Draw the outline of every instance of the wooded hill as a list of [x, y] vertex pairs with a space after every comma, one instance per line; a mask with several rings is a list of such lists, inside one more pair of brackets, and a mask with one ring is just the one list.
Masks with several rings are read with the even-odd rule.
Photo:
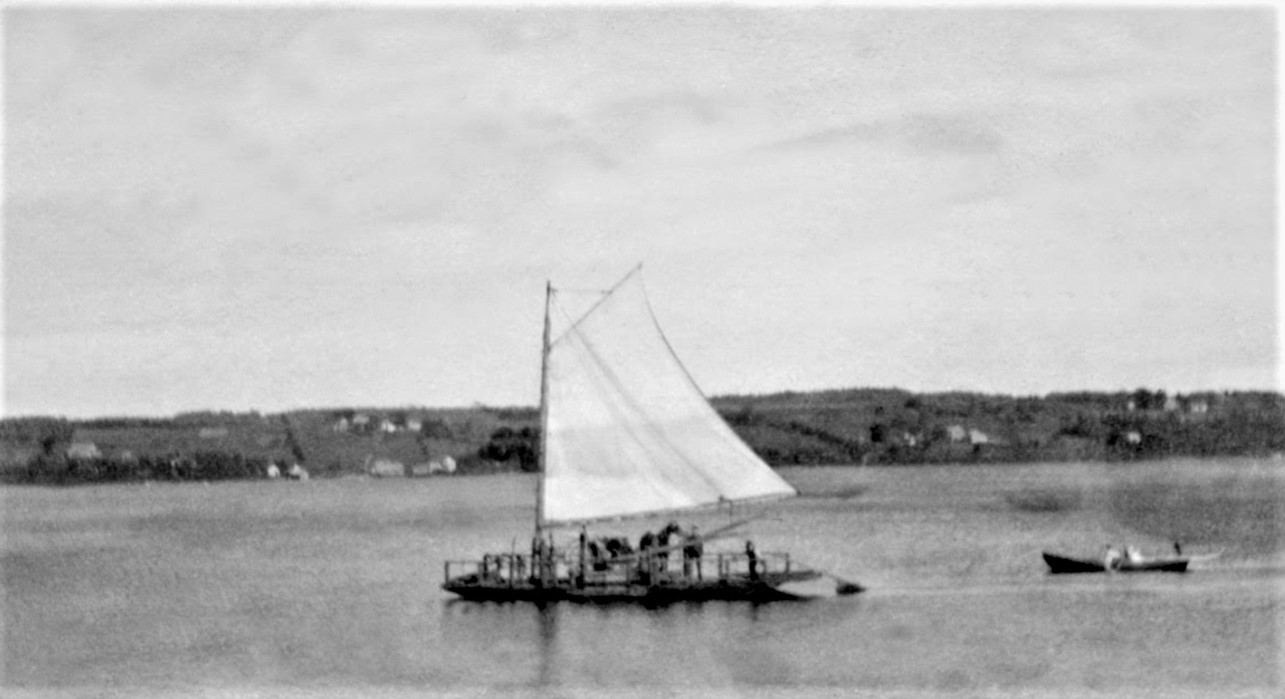
[[[1255, 456], [1285, 452], [1285, 396], [1267, 392], [1210, 392], [1175, 395], [1143, 389], [1127, 393], [1078, 392], [1029, 397], [967, 393], [918, 394], [896, 389], [849, 389], [818, 392], [716, 397], [711, 403], [753, 449], [771, 464], [893, 464], [1147, 459], [1175, 456]], [[533, 407], [501, 408], [478, 406], [470, 408], [351, 408], [304, 410], [278, 414], [197, 412], [166, 418], [108, 418], [72, 420], [48, 416], [0, 419], [0, 473], [7, 482], [75, 482], [112, 480], [253, 478], [265, 475], [269, 465], [303, 464], [315, 477], [369, 472], [377, 461], [402, 467], [404, 475], [433, 474], [448, 457], [460, 474], [536, 468], [539, 411]]]

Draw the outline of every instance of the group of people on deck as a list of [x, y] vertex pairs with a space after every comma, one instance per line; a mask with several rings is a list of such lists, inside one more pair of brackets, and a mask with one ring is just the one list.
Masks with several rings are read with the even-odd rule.
[[[672, 521], [658, 531], [647, 531], [641, 536], [636, 551], [625, 538], [617, 537], [589, 539], [585, 531], [581, 531], [581, 545], [585, 555], [584, 568], [599, 572], [608, 571], [614, 564], [629, 563], [644, 582], [651, 582], [653, 576], [669, 572], [670, 552], [681, 552], [683, 578], [703, 579], [704, 539], [696, 525], [691, 525], [685, 530]], [[746, 551], [751, 579], [757, 579], [760, 571], [757, 554], [752, 543], [746, 541]]]
[[[667, 571], [671, 551], [681, 548], [684, 575], [690, 577], [695, 570], [697, 578], [701, 576], [700, 560], [704, 552], [703, 541], [696, 526], [692, 525], [685, 531], [675, 522], [670, 522], [657, 532], [647, 531], [641, 536], [637, 549], [639, 571]], [[586, 546], [594, 570], [607, 570], [610, 560], [632, 555], [636, 552], [623, 537], [589, 541]]]
[[[572, 559], [553, 549], [552, 541], [538, 535], [532, 541], [529, 573], [532, 583], [548, 585], [558, 580], [557, 561], [562, 561], [571, 568], [572, 577], [578, 586], [583, 586], [591, 573], [603, 573], [613, 570], [626, 573], [630, 580], [651, 585], [663, 576], [671, 580], [670, 553], [682, 552], [682, 577], [689, 580], [703, 580], [704, 537], [694, 524], [683, 530], [676, 522], [670, 522], [658, 531], [648, 531], [643, 534], [636, 549], [623, 537], [598, 537], [590, 539], [586, 530], [582, 529], [579, 536], [580, 566], [575, 566]], [[480, 578], [500, 577], [507, 567], [509, 577], [520, 578], [527, 574], [527, 566], [523, 556], [506, 557], [498, 555], [484, 557], [479, 567]], [[751, 541], [746, 541], [744, 549], [750, 581], [759, 581], [766, 567]], [[719, 576], [728, 574], [720, 562]]]

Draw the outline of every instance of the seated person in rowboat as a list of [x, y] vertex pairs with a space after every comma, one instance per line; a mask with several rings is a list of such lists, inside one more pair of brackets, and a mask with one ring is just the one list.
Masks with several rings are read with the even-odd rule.
[[1116, 570], [1119, 568], [1121, 560], [1121, 553], [1113, 546], [1107, 544], [1107, 550], [1104, 559], [1104, 568], [1108, 570]]
[[1130, 545], [1125, 548], [1125, 560], [1130, 563], [1139, 563], [1143, 560], [1140, 551], [1134, 546]]

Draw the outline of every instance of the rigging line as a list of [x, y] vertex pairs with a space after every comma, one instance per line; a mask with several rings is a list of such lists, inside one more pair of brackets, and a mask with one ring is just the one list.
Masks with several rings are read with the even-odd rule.
[[[565, 319], [569, 325], [574, 325], [574, 320], [566, 308], [557, 302], [557, 296], [558, 290], [554, 289], [554, 302], [552, 304], [561, 317]], [[550, 341], [550, 350], [555, 343], [555, 341]], [[558, 335], [560, 340], [562, 335]]]
[[[602, 293], [602, 297], [581, 315], [581, 317], [574, 322], [557, 337], [550, 342], [550, 349], [564, 337], [582, 323], [587, 318], [591, 315], [618, 289], [633, 276], [639, 273], [642, 267], [642, 263], [639, 263], [628, 273], [620, 280], [606, 291]], [[559, 290], [555, 289], [555, 293]]]
[[554, 290], [558, 293], [580, 294], [585, 295], [606, 294], [610, 293], [610, 289], [600, 289], [572, 288], [561, 287]]
[[[727, 424], [713, 407], [708, 398], [701, 389], [676, 353], [661, 327], [652, 307], [646, 291], [645, 283], [640, 279], [644, 304], [658, 335], [676, 364], [680, 369], [689, 384], [705, 402], [718, 420], [727, 430], [728, 432], [723, 441], [732, 443], [741, 448], [748, 450], [753, 457], [765, 466], [768, 465], [745, 444]], [[786, 481], [787, 486], [797, 495], [797, 489]]]

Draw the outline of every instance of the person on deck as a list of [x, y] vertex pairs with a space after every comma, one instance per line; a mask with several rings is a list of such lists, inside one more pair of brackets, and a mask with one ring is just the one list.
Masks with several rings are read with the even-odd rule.
[[657, 543], [660, 550], [658, 554], [658, 569], [663, 571], [667, 570], [669, 555], [668, 548], [670, 544], [671, 535], [679, 531], [678, 525], [671, 521], [661, 530], [657, 537]]
[[587, 544], [587, 529], [582, 526], [579, 535], [579, 547], [578, 551], [579, 565], [577, 570], [576, 581], [577, 587], [581, 588], [585, 587], [586, 573], [589, 565]]
[[684, 544], [683, 550], [684, 562], [684, 576], [690, 577], [694, 567], [698, 579], [702, 578], [701, 561], [703, 554], [703, 543], [700, 537], [696, 526], [692, 525], [689, 531], [683, 538]]
[[592, 565], [593, 571], [607, 571], [608, 565], [605, 559], [603, 551], [598, 541], [595, 540], [588, 542], [587, 547]]
[[532, 542], [532, 579], [533, 583], [540, 587], [544, 586], [547, 574], [550, 552], [545, 540], [541, 536], [537, 535]]
[[749, 577], [752, 582], [756, 582], [759, 580], [758, 559], [754, 545], [752, 541], [747, 540], [745, 546], [745, 553], [748, 561]]
[[638, 567], [641, 577], [645, 584], [649, 584], [651, 579], [655, 564], [654, 557], [652, 551], [656, 542], [656, 536], [649, 530], [642, 535], [639, 544], [639, 555]]

